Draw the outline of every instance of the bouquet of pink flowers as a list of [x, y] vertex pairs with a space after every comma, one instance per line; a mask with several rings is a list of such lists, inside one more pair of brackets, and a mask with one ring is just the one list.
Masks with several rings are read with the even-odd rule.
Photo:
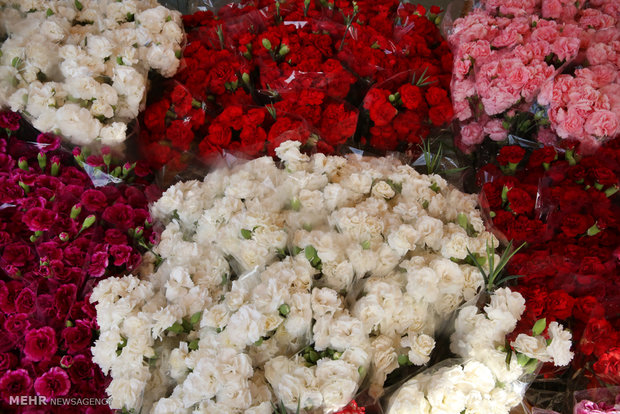
[[620, 134], [620, 87], [618, 80], [620, 57], [620, 32], [616, 26], [620, 18], [620, 8], [616, 3], [603, 1], [581, 2], [523, 0], [504, 2], [490, 0], [482, 2], [481, 8], [454, 22], [449, 40], [454, 52], [454, 63], [452, 90], [455, 115], [460, 122], [461, 130], [457, 142], [462, 149], [470, 150], [487, 137], [496, 141], [504, 141], [510, 133], [520, 137], [534, 137], [546, 144], [552, 144], [558, 138], [579, 140], [586, 151], [593, 150], [606, 140]]

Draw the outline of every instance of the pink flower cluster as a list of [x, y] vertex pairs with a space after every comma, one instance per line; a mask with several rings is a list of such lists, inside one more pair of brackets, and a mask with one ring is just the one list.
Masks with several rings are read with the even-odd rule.
[[[140, 263], [142, 251], [157, 242], [147, 209], [146, 180], [142, 171], [133, 165], [114, 166], [109, 154], [86, 158], [76, 150], [78, 167], [73, 166], [73, 156], [59, 148], [59, 138], [48, 134], [39, 135], [35, 144], [20, 140], [19, 117], [12, 112], [0, 113], [0, 127], [5, 129], [0, 136], [0, 412], [27, 411], [29, 407], [10, 405], [10, 397], [21, 396], [103, 398], [108, 381], [97, 365], [92, 362], [90, 347], [98, 334], [95, 309], [89, 302], [90, 292], [99, 278], [128, 272]], [[49, 412], [110, 412], [106, 406], [95, 407], [84, 406], [67, 408], [59, 407]], [[115, 181], [134, 182], [134, 184], [111, 184], [95, 187], [91, 178], [96, 176], [116, 177]], [[88, 163], [89, 176], [80, 166]]]
[[[603, 141], [620, 135], [620, 30], [617, 26], [620, 22], [620, 3], [607, 1], [595, 1], [590, 3], [591, 8], [581, 10], [576, 16], [576, 22], [582, 31], [581, 51], [575, 63], [581, 65], [576, 67], [573, 74], [562, 74], [546, 84], [538, 98], [540, 104], [548, 106], [548, 116], [552, 128], [561, 139], [576, 139], [581, 142], [583, 150], [590, 151], [597, 148]], [[547, 14], [551, 16], [561, 16], [557, 10], [548, 6]], [[549, 3], [555, 4], [555, 0], [544, 0], [543, 6]]]
[[[462, 124], [458, 145], [464, 149], [470, 149], [488, 137], [496, 141], [504, 140], [509, 132], [521, 136], [541, 131], [540, 138], [547, 144], [557, 138], [548, 136], [550, 131], [564, 139], [575, 139], [581, 141], [585, 149], [593, 149], [602, 142], [620, 134], [620, 79], [618, 75], [620, 58], [620, 30], [616, 27], [620, 19], [620, 6], [617, 1], [601, 0], [578, 2], [571, 0], [484, 0], [481, 7], [468, 15], [455, 21], [448, 40], [454, 51], [454, 63], [452, 91], [455, 116]], [[523, 113], [530, 114], [529, 118], [519, 117]]]

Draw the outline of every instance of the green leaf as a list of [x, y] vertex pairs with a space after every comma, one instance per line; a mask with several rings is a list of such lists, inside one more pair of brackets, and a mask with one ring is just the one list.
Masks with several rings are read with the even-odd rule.
[[371, 245], [370, 241], [368, 240], [367, 240], [361, 243], [361, 245], [363, 250], [367, 250], [370, 249]]
[[197, 350], [199, 347], [198, 342], [200, 342], [196, 339], [189, 343], [188, 348], [193, 351]]
[[83, 7], [82, 3], [78, 0], [74, 0], [74, 4], [77, 9], [77, 10], [81, 11], [83, 8]]
[[48, 8], [46, 12], [46, 16], [49, 17], [53, 15], [54, 15], [54, 13], [52, 9], [50, 8]]
[[182, 333], [184, 330], [182, 324], [178, 322], [175, 322], [173, 325], [166, 329], [169, 332], [177, 333], [178, 334]]
[[118, 65], [124, 65], [123, 58], [121, 56], [117, 56], [116, 61]]
[[248, 240], [252, 238], [252, 231], [247, 229], [241, 229], [241, 235], [244, 239]]
[[430, 189], [437, 193], [441, 192], [440, 191], [440, 188], [436, 182], [433, 182], [431, 186], [429, 186]]
[[539, 335], [545, 330], [546, 326], [546, 318], [543, 318], [536, 321], [532, 329], [532, 332], [534, 336], [538, 336]]
[[300, 253], [300, 252], [305, 249], [303, 249], [297, 246], [294, 246], [292, 250], [293, 257], [294, 256], [295, 256]]

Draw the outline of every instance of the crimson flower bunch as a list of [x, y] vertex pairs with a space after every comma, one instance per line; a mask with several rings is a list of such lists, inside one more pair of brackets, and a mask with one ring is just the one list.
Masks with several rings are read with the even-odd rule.
[[482, 183], [481, 200], [492, 218], [493, 227], [509, 239], [528, 242], [527, 247], [519, 251], [507, 266], [511, 274], [522, 275], [515, 288], [527, 299], [527, 310], [520, 323], [525, 331], [538, 319], [546, 317], [548, 322], [555, 320], [561, 321], [572, 329], [577, 354], [572, 365], [592, 379], [591, 386], [596, 386], [598, 382], [620, 384], [620, 321], [618, 317], [620, 306], [620, 281], [618, 277], [620, 265], [620, 200], [618, 194], [620, 167], [620, 142], [614, 140], [600, 148], [594, 155], [580, 158], [571, 146], [562, 151], [549, 147], [538, 148], [528, 155], [525, 149], [517, 146], [502, 147], [497, 158], [498, 167], [490, 163], [478, 173]]
[[[65, 396], [80, 398], [104, 398], [108, 380], [92, 360], [90, 347], [98, 335], [95, 309], [89, 302], [90, 291], [100, 278], [128, 272], [140, 265], [142, 252], [158, 240], [150, 221], [145, 190], [149, 171], [133, 164], [115, 165], [107, 151], [98, 156], [88, 156], [77, 149], [72, 155], [59, 148], [60, 138], [49, 134], [40, 134], [34, 143], [23, 142], [17, 113], [0, 112], [0, 126], [5, 131], [0, 139], [0, 278], [0, 411], [7, 412], [16, 406], [8, 404], [11, 396], [40, 396], [46, 399]], [[96, 407], [72, 407], [70, 411], [110, 412], [106, 405]], [[57, 412], [67, 412], [67, 407], [56, 407]]]
[[[395, 0], [322, 2], [317, 0], [291, 0], [285, 1], [245, 0], [221, 8], [216, 15], [211, 12], [200, 12], [184, 17], [188, 41], [181, 70], [152, 101], [143, 114], [140, 145], [145, 156], [156, 169], [166, 165], [175, 170], [182, 169], [188, 158], [187, 154], [197, 153], [204, 158], [225, 150], [252, 157], [269, 153], [283, 138], [276, 135], [283, 123], [295, 120], [307, 125], [309, 134], [302, 134], [307, 150], [331, 153], [345, 143], [358, 146], [369, 144], [379, 150], [396, 149], [397, 144], [404, 147], [420, 142], [431, 127], [445, 123], [452, 115], [449, 94], [452, 58], [447, 43], [443, 40], [435, 23], [441, 10], [435, 6], [430, 10]], [[399, 74], [414, 74], [425, 83], [414, 85], [422, 89], [423, 98], [419, 105], [407, 109], [407, 114], [377, 125], [360, 119], [359, 109], [371, 85], [389, 80]], [[227, 124], [231, 118], [226, 112], [229, 107], [242, 108], [248, 114], [252, 107], [264, 107], [273, 119], [254, 118], [262, 123]], [[404, 131], [409, 122], [415, 130], [411, 137], [398, 138], [395, 130]], [[230, 131], [215, 139], [226, 127]], [[366, 131], [373, 125], [374, 133]]]
[[364, 99], [363, 106], [368, 112], [371, 123], [368, 133], [368, 139], [371, 147], [381, 150], [405, 150], [410, 146], [420, 144], [430, 131], [430, 126], [439, 126], [451, 120], [453, 115], [452, 104], [446, 90], [438, 86], [426, 76], [424, 72], [417, 74], [414, 70], [401, 73], [386, 81], [372, 87]]

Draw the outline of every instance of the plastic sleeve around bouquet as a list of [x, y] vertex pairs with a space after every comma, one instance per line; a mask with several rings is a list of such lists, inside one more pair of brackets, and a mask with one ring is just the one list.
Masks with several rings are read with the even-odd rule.
[[603, 414], [607, 413], [612, 414], [616, 412], [620, 409], [620, 387], [616, 386], [612, 386], [605, 388], [598, 388], [576, 391], [573, 395], [573, 414], [590, 414], [599, 413]]
[[420, 413], [429, 413], [433, 410], [441, 410], [452, 413], [481, 413], [485, 412], [504, 413], [509, 413], [511, 408], [519, 404], [528, 385], [520, 380], [498, 386], [498, 379], [490, 368], [475, 360], [459, 359], [447, 359], [419, 374], [406, 382], [390, 397], [386, 414], [401, 414], [413, 412]]
[[[85, 157], [73, 154], [60, 147], [60, 138], [49, 134], [39, 134], [34, 142], [25, 141], [32, 138], [24, 122], [20, 127], [18, 114], [2, 112], [0, 116], [3, 134], [0, 140], [0, 187], [0, 316], [2, 320], [2, 359], [9, 362], [2, 371], [2, 409], [13, 411], [9, 397], [22, 395], [49, 398], [69, 395], [81, 398], [104, 398], [102, 391], [110, 381], [94, 364], [88, 350], [98, 328], [95, 318], [95, 310], [89, 302], [91, 291], [98, 281], [137, 268], [141, 262], [141, 255], [157, 238], [147, 208], [148, 185], [141, 171], [133, 165], [116, 166], [110, 155]], [[82, 166], [89, 165], [89, 173]]]
[[[121, 145], [127, 139], [127, 125], [144, 107], [149, 71], [153, 70], [166, 77], [172, 76], [178, 68], [184, 39], [180, 13], [159, 6], [153, 7], [151, 2], [138, 1], [128, 5], [111, 5], [93, 2], [74, 8], [57, 4], [21, 5], [4, 15], [10, 39], [3, 43], [0, 67], [3, 72], [2, 98], [0, 105], [22, 113], [41, 131], [59, 133], [72, 144], [92, 147]], [[81, 29], [69, 31], [70, 27]]]

